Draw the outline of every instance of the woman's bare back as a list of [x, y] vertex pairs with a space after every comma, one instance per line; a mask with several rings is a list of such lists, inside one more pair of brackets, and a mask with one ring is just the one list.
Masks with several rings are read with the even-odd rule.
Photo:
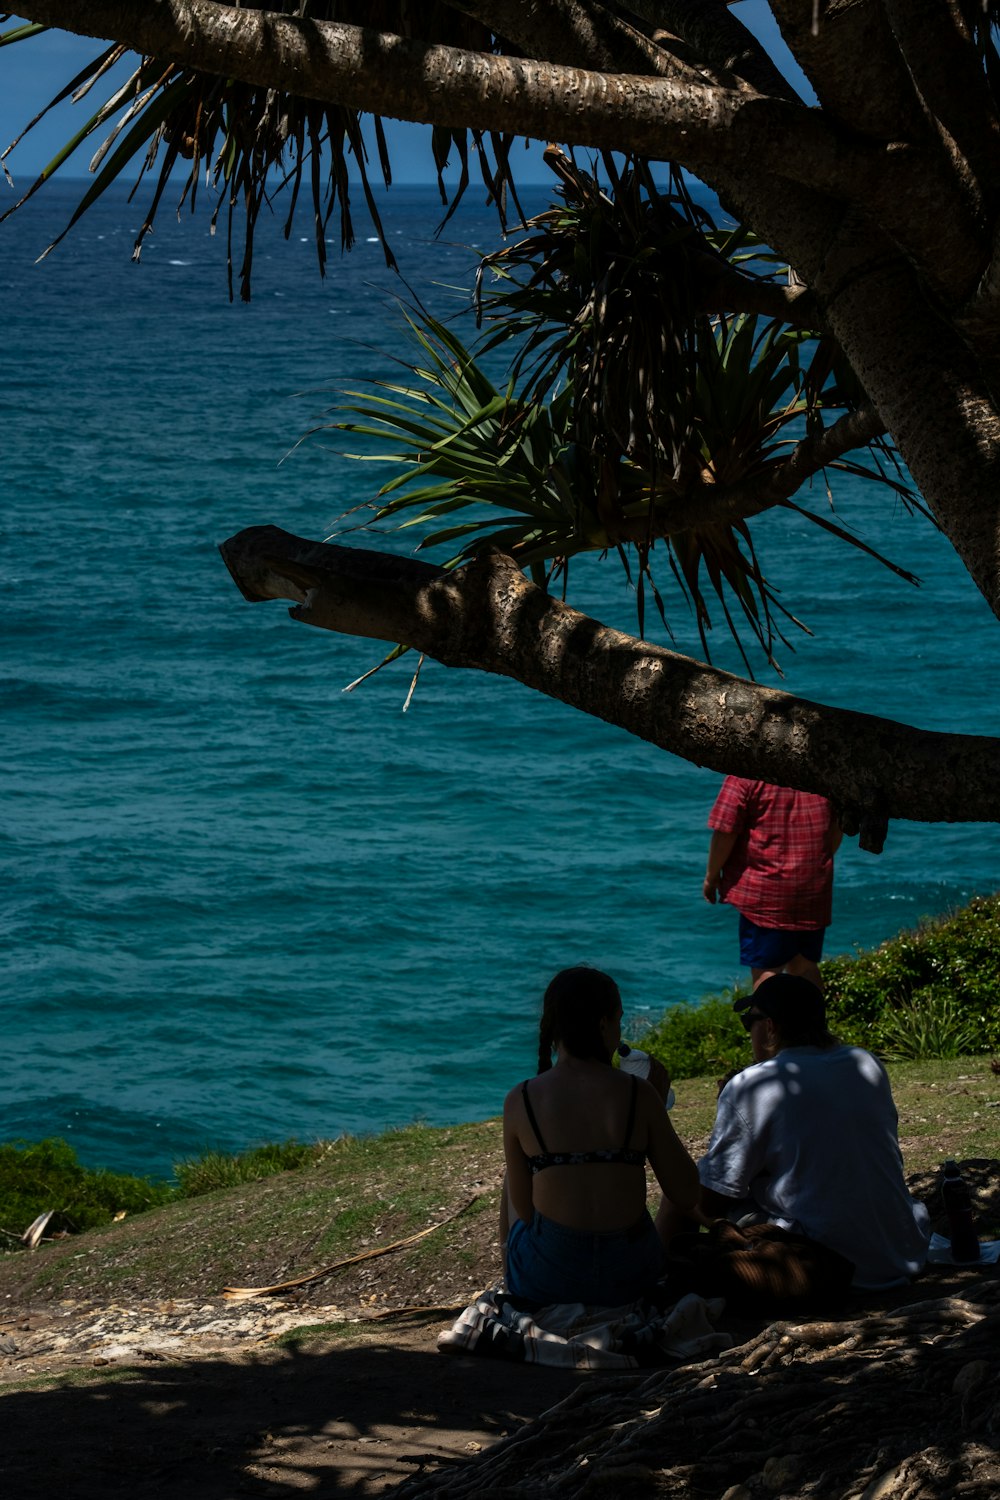
[[588, 1160], [549, 1164], [533, 1174], [531, 1188], [533, 1206], [545, 1216], [570, 1227], [591, 1230], [620, 1230], [633, 1226], [642, 1214], [646, 1199], [646, 1177], [643, 1163], [620, 1160], [622, 1150], [645, 1152], [648, 1132], [636, 1106], [637, 1089], [632, 1079], [603, 1064], [571, 1058], [527, 1082], [526, 1087], [533, 1123], [522, 1095], [514, 1129], [526, 1158], [609, 1152], [611, 1160]]

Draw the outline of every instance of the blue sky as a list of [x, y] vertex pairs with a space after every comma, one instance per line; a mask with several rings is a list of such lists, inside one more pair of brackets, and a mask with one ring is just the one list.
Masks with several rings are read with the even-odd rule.
[[[17, 46], [0, 49], [0, 151], [4, 150], [29, 120], [92, 58], [100, 53], [102, 43], [56, 30]], [[79, 105], [63, 104], [35, 128], [6, 160], [18, 189], [23, 190], [87, 118], [85, 101]], [[398, 122], [387, 122], [396, 183], [420, 183], [434, 180], [426, 128]], [[787, 57], [765, 0], [746, 0], [735, 8], [742, 21], [764, 40], [774, 57]], [[541, 147], [531, 147], [528, 169], [518, 174], [520, 182], [551, 180], [541, 161]], [[62, 171], [84, 176], [97, 141], [80, 149]], [[802, 84], [801, 76], [789, 59], [787, 75]], [[14, 16], [5, 30], [19, 24]]]

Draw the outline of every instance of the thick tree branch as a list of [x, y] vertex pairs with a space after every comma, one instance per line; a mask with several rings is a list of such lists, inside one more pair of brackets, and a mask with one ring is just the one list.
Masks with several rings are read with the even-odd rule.
[[738, 484], [728, 486], [690, 482], [656, 503], [652, 520], [645, 511], [638, 517], [606, 525], [609, 543], [645, 543], [658, 539], [748, 520], [789, 500], [807, 480], [858, 447], [864, 446], [883, 435], [886, 429], [878, 413], [869, 405], [845, 414], [820, 432], [802, 439], [784, 459], [772, 461], [751, 477]]
[[716, 169], [743, 176], [751, 188], [770, 175], [861, 205], [889, 230], [921, 267], [937, 295], [964, 302], [974, 292], [990, 250], [958, 184], [937, 158], [900, 143], [869, 142], [834, 125], [819, 112], [736, 88], [692, 84], [687, 70], [655, 78], [603, 73], [428, 44], [360, 28], [225, 6], [214, 0], [146, 0], [141, 6], [96, 0], [22, 0], [26, 17], [87, 35], [111, 36], [140, 52], [210, 73], [390, 117], [460, 128], [469, 126], [679, 161], [704, 176]]
[[294, 600], [293, 619], [342, 633], [410, 645], [448, 666], [478, 669], [511, 677], [697, 764], [828, 795], [851, 828], [860, 826], [865, 847], [880, 848], [887, 820], [901, 818], [925, 821], [1000, 821], [1000, 741], [983, 737], [934, 733], [868, 715], [826, 707], [756, 685], [606, 627], [535, 588], [508, 557], [489, 552], [461, 571], [447, 572], [413, 560], [311, 542], [273, 527], [253, 527], [227, 540], [220, 551], [243, 596], [252, 602], [280, 598]]
[[867, 406], [845, 414], [826, 428], [798, 442], [786, 458], [769, 463], [763, 470], [738, 485], [718, 486], [709, 484], [687, 485], [679, 495], [657, 507], [651, 527], [647, 517], [620, 527], [611, 534], [612, 541], [642, 542], [654, 537], [667, 537], [691, 530], [703, 530], [715, 525], [730, 525], [753, 517], [790, 499], [803, 484], [811, 477], [856, 448], [866, 445], [885, 433], [885, 426], [875, 408]]
[[[718, 141], [723, 155], [746, 94], [691, 82], [687, 69], [656, 78], [598, 72], [435, 45], [339, 23], [306, 20], [255, 9], [238, 9], [209, 0], [148, 0], [140, 7], [103, 0], [24, 0], [25, 16], [86, 35], [113, 36], [143, 54], [159, 56], [202, 71], [288, 91], [306, 97], [416, 122], [512, 131], [544, 139], [567, 138], [591, 147], [627, 150], [665, 159], [678, 154], [671, 145]], [[830, 168], [839, 178], [843, 146], [804, 110], [760, 98], [755, 113], [743, 116], [739, 134], [748, 131], [773, 158], [774, 167], [786, 165], [795, 129], [818, 127]], [[795, 118], [769, 120], [760, 112], [772, 106]], [[731, 144], [734, 156], [750, 146]]]
[[[698, 67], [659, 46], [603, 5], [577, 0], [475, 0], [447, 0], [451, 7], [477, 20], [517, 46], [528, 56], [575, 67], [618, 73], [687, 77], [695, 84], [722, 81], [709, 75], [709, 70]], [[732, 75], [724, 81], [732, 87], [739, 81]]]
[[829, 319], [830, 328], [896, 444], [914, 480], [995, 615], [1000, 616], [1000, 415], [978, 360], [963, 337], [929, 306], [912, 268], [902, 259], [884, 253], [863, 216], [846, 215], [829, 247], [827, 259], [812, 282]]
[[885, 11], [919, 97], [957, 170], [971, 173], [977, 192], [994, 211], [1000, 194], [1000, 124], [980, 58], [959, 6], [950, 0], [883, 0]]
[[810, 478], [854, 449], [866, 446], [885, 433], [885, 425], [879, 413], [869, 404], [843, 415], [834, 422], [796, 444], [789, 456], [776, 465], [768, 478], [759, 485], [760, 499], [769, 494], [773, 504], [790, 497]]
[[751, 32], [732, 14], [724, 0], [630, 0], [629, 8], [655, 29], [661, 29], [679, 37], [713, 68], [742, 78], [761, 93], [801, 103], [798, 95]]
[[885, 15], [884, 0], [827, 0], [819, 11], [802, 0], [769, 0], [784, 39], [816, 90], [821, 106], [835, 118], [850, 121], [859, 132], [884, 140], [918, 139], [927, 128], [909, 76]]
[[747, 276], [721, 257], [706, 251], [702, 253], [691, 252], [691, 270], [696, 282], [696, 294], [700, 308], [707, 312], [739, 312], [756, 313], [785, 322], [794, 327], [818, 333], [826, 331], [825, 317], [815, 297], [809, 288], [801, 284], [789, 285]]

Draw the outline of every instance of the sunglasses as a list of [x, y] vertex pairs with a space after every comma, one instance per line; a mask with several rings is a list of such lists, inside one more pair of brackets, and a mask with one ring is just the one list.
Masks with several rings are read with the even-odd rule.
[[766, 1018], [763, 1012], [756, 1011], [746, 1011], [740, 1015], [741, 1024], [745, 1030], [749, 1033], [757, 1021]]

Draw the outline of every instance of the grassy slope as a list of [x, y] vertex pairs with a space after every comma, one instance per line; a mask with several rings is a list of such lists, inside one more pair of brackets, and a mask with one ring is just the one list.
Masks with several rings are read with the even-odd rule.
[[[345, 1270], [319, 1284], [317, 1300], [353, 1305], [380, 1302], [389, 1305], [453, 1301], [497, 1279], [495, 1216], [502, 1165], [499, 1124], [496, 1120], [446, 1129], [417, 1126], [376, 1137], [338, 1141], [316, 1165], [176, 1203], [43, 1248], [33, 1254], [15, 1252], [0, 1256], [0, 1302], [71, 1297], [110, 1299], [214, 1296], [226, 1285], [259, 1285], [285, 1279], [402, 1238], [448, 1217], [471, 1199], [472, 1207], [415, 1245]], [[900, 1137], [908, 1173], [931, 1172], [948, 1156], [964, 1159], [1000, 1156], [1000, 1081], [984, 1057], [893, 1065], [891, 1071], [900, 1117]], [[696, 1154], [703, 1146], [714, 1115], [715, 1080], [702, 1078], [680, 1083], [673, 1117], [678, 1132]]]

